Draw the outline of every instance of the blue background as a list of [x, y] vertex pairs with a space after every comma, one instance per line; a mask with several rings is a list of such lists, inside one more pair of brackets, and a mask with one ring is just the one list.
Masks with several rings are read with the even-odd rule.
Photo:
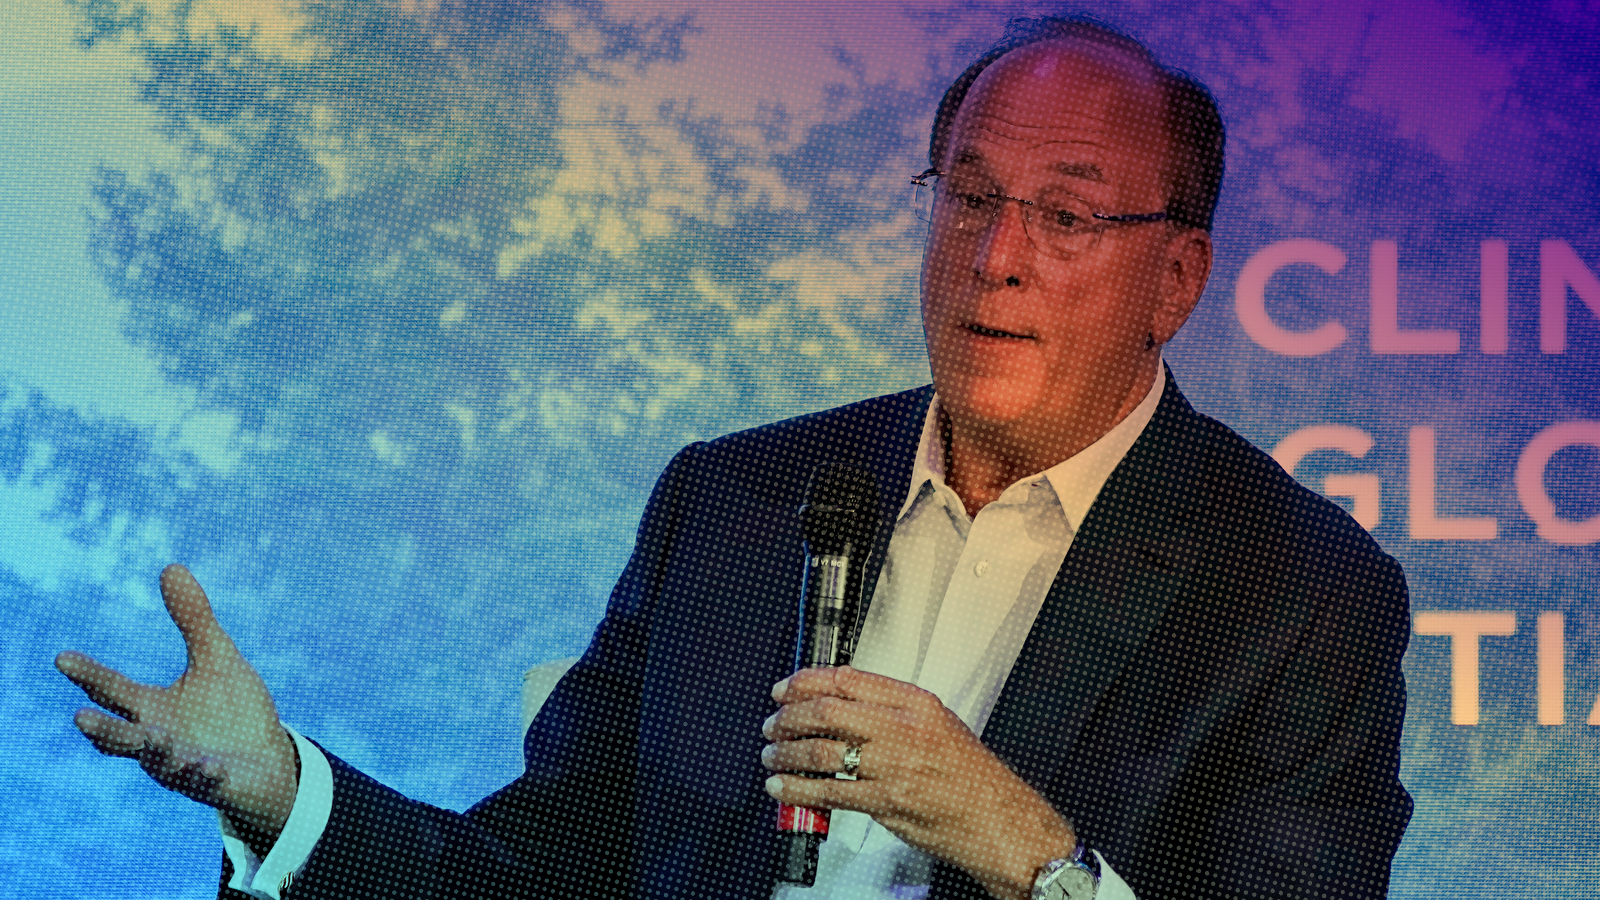
[[[219, 852], [211, 812], [151, 784], [133, 763], [99, 758], [69, 723], [80, 696], [49, 664], [57, 650], [76, 647], [147, 682], [175, 678], [184, 655], [154, 585], [162, 564], [186, 561], [209, 590], [222, 621], [274, 691], [284, 719], [375, 776], [417, 798], [461, 810], [520, 772], [517, 687], [527, 666], [581, 652], [625, 557], [646, 494], [665, 461], [686, 442], [927, 381], [915, 296], [921, 233], [906, 204], [939, 92], [1014, 14], [1049, 11], [1044, 5], [737, 4], [297, 3], [17, 0], [0, 10], [0, 608], [9, 623], [0, 655], [0, 707], [10, 744], [0, 763], [0, 897], [211, 896]], [[1271, 3], [1086, 5], [1214, 88], [1231, 133], [1213, 276], [1203, 304], [1166, 356], [1193, 403], [1265, 448], [1312, 424], [1355, 425], [1375, 441], [1365, 459], [1318, 452], [1295, 469], [1315, 489], [1329, 473], [1374, 473], [1383, 485], [1378, 540], [1407, 567], [1415, 610], [1514, 610], [1517, 634], [1483, 639], [1480, 724], [1451, 724], [1449, 639], [1414, 636], [1403, 776], [1418, 809], [1394, 868], [1394, 896], [1592, 897], [1600, 870], [1600, 727], [1584, 724], [1600, 690], [1600, 550], [1541, 539], [1512, 482], [1522, 448], [1552, 423], [1600, 420], [1600, 299], [1568, 292], [1566, 352], [1540, 352], [1540, 242], [1559, 240], [1600, 273], [1599, 11], [1593, 3], [1507, 4], [1400, 0], [1309, 13]], [[1322, 356], [1283, 356], [1251, 340], [1235, 311], [1237, 276], [1254, 253], [1286, 239], [1323, 240], [1349, 257], [1337, 275], [1292, 266], [1270, 281], [1266, 311], [1291, 331], [1340, 320], [1350, 337]], [[1369, 337], [1369, 247], [1398, 242], [1401, 325], [1461, 332], [1454, 355], [1375, 354]], [[1493, 541], [1413, 539], [1407, 435], [1421, 425], [1437, 431], [1439, 514], [1497, 518]], [[1576, 522], [1600, 514], [1600, 449], [1574, 445], [1553, 457], [1543, 483], [1560, 516]], [[1566, 724], [1536, 724], [1534, 616], [1566, 614]], [[1479, 244], [1509, 243], [1509, 351], [1479, 349]]]

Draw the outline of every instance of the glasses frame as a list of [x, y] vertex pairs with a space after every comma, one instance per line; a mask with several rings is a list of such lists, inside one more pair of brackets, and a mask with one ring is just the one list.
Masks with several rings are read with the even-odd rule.
[[[1109, 228], [1119, 225], [1134, 225], [1165, 221], [1171, 219], [1168, 211], [1114, 215], [1106, 214], [1098, 210], [1088, 200], [1070, 192], [1063, 192], [1085, 204], [1090, 210], [1094, 222], [1084, 229], [1093, 235], [1092, 243], [1083, 251], [1063, 252], [1043, 244], [1035, 238], [1030, 227], [1031, 218], [1028, 208], [1038, 206], [1037, 201], [999, 193], [991, 193], [984, 195], [995, 202], [990, 209], [988, 227], [998, 218], [1004, 200], [1016, 201], [1024, 207], [1022, 220], [1031, 245], [1039, 252], [1056, 259], [1070, 260], [1080, 253], [1091, 252], [1098, 247], [1101, 235]], [[910, 183], [919, 188], [937, 189], [932, 179], [949, 177], [949, 173], [930, 168], [913, 177]], [[931, 207], [938, 202], [938, 194], [934, 193]], [[931, 211], [927, 221], [932, 222]]]

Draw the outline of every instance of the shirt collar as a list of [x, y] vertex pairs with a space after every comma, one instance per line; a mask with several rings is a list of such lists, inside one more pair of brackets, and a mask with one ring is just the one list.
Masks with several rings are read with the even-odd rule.
[[[1018, 483], [1046, 480], [1055, 492], [1072, 530], [1077, 531], [1105, 482], [1143, 432], [1154, 414], [1165, 386], [1164, 367], [1158, 367], [1152, 386], [1138, 406], [1111, 430], [1075, 455], [1040, 473], [1021, 479]], [[940, 398], [935, 394], [927, 411], [907, 494], [897, 516], [897, 521], [911, 510], [924, 485], [931, 482], [936, 490], [944, 485], [945, 450], [939, 421], [941, 408]]]

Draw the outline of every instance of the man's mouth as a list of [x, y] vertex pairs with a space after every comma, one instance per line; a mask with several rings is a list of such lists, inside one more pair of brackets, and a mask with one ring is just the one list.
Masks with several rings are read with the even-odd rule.
[[1017, 339], [1031, 339], [1033, 335], [1014, 333], [1002, 330], [985, 327], [971, 322], [964, 327], [969, 331], [978, 335], [994, 338]]

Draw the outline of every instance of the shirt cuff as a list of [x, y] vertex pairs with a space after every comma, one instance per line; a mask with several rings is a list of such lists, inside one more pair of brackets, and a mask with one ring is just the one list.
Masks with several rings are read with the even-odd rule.
[[313, 743], [285, 724], [285, 729], [294, 740], [299, 757], [299, 778], [294, 804], [284, 828], [265, 859], [259, 858], [237, 834], [226, 815], [219, 810], [218, 815], [224, 849], [233, 866], [234, 873], [228, 887], [254, 897], [278, 900], [305, 865], [325, 829], [331, 813], [333, 786], [331, 768], [325, 755]]
[[1104, 856], [1095, 850], [1091, 850], [1099, 860], [1101, 871], [1100, 881], [1095, 896], [1095, 900], [1136, 900], [1135, 894], [1129, 885], [1117, 875]]

